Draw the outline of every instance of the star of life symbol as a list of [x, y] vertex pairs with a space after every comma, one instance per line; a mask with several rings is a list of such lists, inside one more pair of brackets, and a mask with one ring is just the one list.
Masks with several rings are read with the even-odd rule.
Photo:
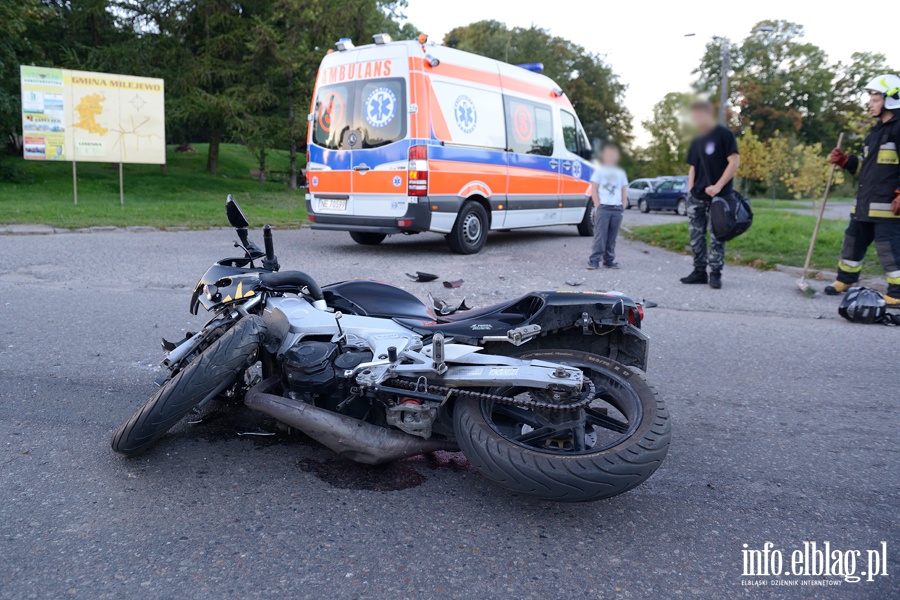
[[389, 124], [393, 119], [396, 112], [397, 102], [395, 94], [388, 87], [379, 87], [372, 91], [367, 97], [365, 103], [365, 117], [367, 122], [372, 126], [376, 128], [381, 128]]
[[580, 179], [582, 174], [582, 165], [580, 161], [573, 161], [572, 170], [572, 174], [575, 179]]
[[129, 101], [134, 107], [139, 112], [146, 103], [146, 101], [137, 94], [133, 99]]
[[477, 121], [477, 115], [474, 103], [467, 95], [461, 95], [456, 99], [454, 107], [455, 118], [459, 129], [465, 133], [472, 133], [476, 127]]
[[393, 177], [392, 182], [394, 187], [399, 187], [402, 183], [402, 178], [398, 175], [397, 175]]

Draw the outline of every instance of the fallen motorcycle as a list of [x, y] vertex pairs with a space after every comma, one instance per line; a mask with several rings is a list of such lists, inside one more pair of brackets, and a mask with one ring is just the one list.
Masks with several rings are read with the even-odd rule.
[[248, 220], [230, 195], [226, 203], [227, 218], [236, 231], [243, 256], [219, 260], [204, 274], [194, 290], [189, 309], [196, 315], [201, 307], [215, 314], [200, 331], [178, 342], [163, 341], [167, 374], [157, 392], [113, 436], [112, 449], [130, 457], [146, 450], [189, 413], [210, 402], [239, 401], [303, 433], [348, 459], [367, 464], [378, 464], [429, 452], [461, 450], [474, 467], [497, 485], [523, 494], [556, 501], [591, 501], [620, 494], [642, 483], [660, 466], [669, 446], [670, 426], [665, 405], [644, 377], [648, 354], [648, 339], [641, 330], [643, 307], [619, 293], [538, 292], [485, 308], [441, 316], [403, 289], [375, 281], [353, 280], [320, 287], [310, 275], [299, 271], [279, 271], [270, 227], [263, 227], [264, 251], [249, 241]]

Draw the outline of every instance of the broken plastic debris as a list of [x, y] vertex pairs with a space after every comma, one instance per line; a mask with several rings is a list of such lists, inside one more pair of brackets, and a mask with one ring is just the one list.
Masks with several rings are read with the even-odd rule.
[[415, 274], [405, 273], [405, 275], [414, 281], [419, 282], [427, 282], [437, 280], [439, 275], [418, 271]]
[[460, 279], [461, 280], [451, 281], [444, 281], [443, 284], [444, 287], [450, 289], [454, 288], [458, 288], [462, 286], [464, 282], [464, 280]]

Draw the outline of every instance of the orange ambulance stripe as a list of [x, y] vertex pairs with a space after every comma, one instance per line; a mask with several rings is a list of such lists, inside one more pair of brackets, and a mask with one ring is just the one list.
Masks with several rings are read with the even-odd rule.
[[554, 197], [559, 192], [559, 177], [557, 173], [517, 167], [510, 167], [508, 181], [508, 194], [546, 194]]
[[318, 185], [314, 187], [310, 186], [310, 191], [314, 193], [336, 193], [345, 194], [349, 192], [351, 183], [350, 171], [340, 170], [333, 170], [331, 171], [309, 171], [307, 176], [311, 179], [314, 176], [318, 178]]
[[[405, 171], [380, 171], [374, 170], [363, 174], [353, 171], [352, 178], [353, 194], [406, 194], [407, 175]], [[399, 186], [394, 186], [393, 181], [396, 176], [401, 177], [401, 182]]]
[[551, 90], [508, 76], [500, 76], [499, 74], [442, 62], [438, 67], [427, 67], [423, 58], [409, 57], [410, 70], [421, 70], [431, 74], [460, 79], [517, 92], [560, 103], [566, 106], [571, 106], [568, 100], [565, 96], [558, 97], [553, 95]]

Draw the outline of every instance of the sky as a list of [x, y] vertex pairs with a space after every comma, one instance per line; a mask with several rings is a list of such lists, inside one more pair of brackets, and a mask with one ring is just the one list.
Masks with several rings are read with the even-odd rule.
[[[878, 16], [867, 11], [868, 7], [882, 11], [882, 18], [896, 22], [895, 6], [882, 3], [853, 5], [795, 0], [754, 0], [750, 2], [684, 0], [680, 2], [653, 0], [627, 0], [622, 2], [567, 0], [408, 0], [407, 19], [438, 44], [447, 32], [455, 27], [486, 19], [498, 20], [512, 27], [537, 25], [601, 55], [627, 86], [625, 102], [633, 117], [637, 145], [646, 145], [650, 138], [639, 123], [651, 115], [653, 105], [670, 91], [689, 91], [693, 77], [690, 72], [696, 67], [711, 36], [725, 36], [737, 41], [747, 36], [756, 23], [766, 20], [787, 20], [804, 25], [806, 40], [821, 47], [832, 61], [848, 61], [851, 54], [857, 51], [882, 52], [894, 68], [900, 68], [900, 45], [893, 36], [877, 33]], [[683, 36], [694, 32], [694, 37]]]

